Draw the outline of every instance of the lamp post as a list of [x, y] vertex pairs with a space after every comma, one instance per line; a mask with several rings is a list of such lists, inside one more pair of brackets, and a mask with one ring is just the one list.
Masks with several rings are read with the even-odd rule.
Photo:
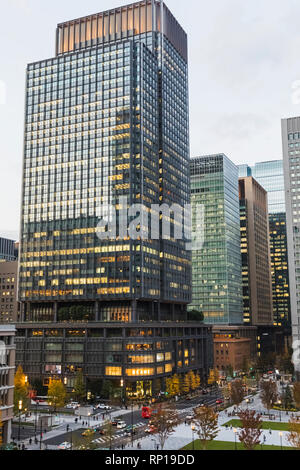
[[191, 426], [192, 434], [192, 448], [193, 452], [195, 450], [194, 445], [194, 436], [195, 426], [192, 422]]
[[19, 416], [19, 420], [18, 435], [18, 440], [20, 443], [20, 433], [21, 417], [21, 413], [23, 405], [23, 404], [22, 400], [19, 400], [18, 404]]
[[279, 433], [280, 440], [281, 450], [283, 450], [282, 440], [283, 436], [283, 434], [284, 433], [280, 432]]
[[249, 408], [249, 399], [248, 398], [246, 399], [247, 409]]
[[134, 405], [132, 400], [131, 407], [131, 438], [132, 448], [133, 446], [133, 407]]
[[234, 427], [233, 431], [235, 435], [235, 450], [237, 450], [237, 444], [236, 439], [237, 429], [235, 428]]
[[[278, 402], [278, 403], [281, 408], [282, 401], [281, 403], [281, 401], [280, 399]], [[280, 421], [281, 423], [281, 409], [279, 411]]]

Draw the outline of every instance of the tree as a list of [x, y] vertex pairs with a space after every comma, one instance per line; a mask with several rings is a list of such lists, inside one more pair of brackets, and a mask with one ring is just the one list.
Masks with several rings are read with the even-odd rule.
[[289, 434], [287, 438], [290, 443], [294, 447], [298, 449], [300, 449], [300, 422], [298, 421], [294, 418], [292, 418], [289, 423]]
[[112, 448], [112, 444], [113, 438], [115, 434], [115, 429], [110, 420], [106, 420], [103, 427], [104, 433], [109, 439], [110, 447], [110, 451]]
[[239, 379], [238, 379], [231, 382], [230, 387], [230, 394], [231, 400], [234, 405], [239, 406], [242, 401], [243, 401], [244, 395], [243, 382]]
[[199, 407], [194, 409], [193, 423], [195, 427], [195, 431], [198, 435], [201, 442], [202, 447], [203, 451], [207, 449], [208, 442], [213, 440], [217, 437], [218, 433], [218, 416], [212, 408], [204, 406], [205, 407]]
[[226, 385], [221, 389], [224, 400], [225, 401], [229, 401], [231, 398], [231, 387], [229, 383], [228, 385]]
[[48, 388], [48, 396], [49, 404], [53, 407], [53, 411], [56, 412], [57, 408], [63, 408], [66, 402], [67, 393], [64, 384], [59, 380], [51, 380], [51, 381]]
[[262, 380], [261, 383], [261, 390], [260, 397], [263, 404], [267, 409], [269, 411], [277, 400], [278, 395], [277, 386], [275, 382], [271, 380], [267, 381]]
[[198, 389], [200, 387], [201, 383], [201, 379], [199, 373], [196, 373], [195, 375], [195, 379], [196, 389]]
[[26, 376], [23, 371], [23, 369], [21, 365], [19, 365], [16, 372], [14, 380], [14, 410], [15, 416], [19, 411], [19, 402], [22, 401], [22, 409], [28, 408], [29, 404], [29, 384]]
[[185, 374], [183, 381], [183, 392], [186, 393], [186, 394], [190, 392], [190, 382], [189, 378], [187, 374]]
[[109, 380], [104, 380], [102, 384], [101, 395], [106, 398], [110, 398], [111, 394], [112, 396], [113, 387], [112, 382]]
[[86, 390], [83, 375], [82, 371], [78, 371], [76, 375], [75, 383], [74, 384], [74, 388], [72, 392], [74, 398], [80, 402], [84, 401], [83, 400], [86, 396]]
[[293, 406], [293, 397], [291, 391], [290, 386], [286, 386], [281, 396], [281, 400], [284, 407], [284, 409], [288, 410], [292, 408]]
[[255, 450], [255, 447], [260, 444], [260, 439], [262, 432], [262, 421], [259, 415], [256, 415], [256, 412], [253, 410], [244, 410], [239, 413], [239, 417], [241, 421], [241, 430], [238, 435], [240, 441], [244, 446], [246, 450]]
[[176, 409], [173, 405], [167, 404], [168, 408], [164, 407], [160, 404], [156, 408], [156, 413], [153, 414], [151, 420], [154, 428], [158, 436], [159, 442], [162, 450], [164, 449], [165, 443], [168, 437], [174, 433], [175, 429], [179, 422], [178, 414]]
[[193, 371], [189, 371], [187, 375], [188, 375], [189, 382], [190, 386], [190, 388], [192, 391], [196, 390], [197, 386], [196, 383], [196, 379], [195, 375]]
[[295, 404], [298, 409], [300, 408], [300, 382], [295, 382], [293, 386], [293, 397]]
[[208, 384], [210, 385], [214, 384], [218, 382], [220, 377], [218, 369], [215, 368], [210, 370], [210, 374], [208, 380]]
[[226, 371], [227, 377], [233, 377], [234, 371], [232, 365], [228, 365]]
[[188, 320], [191, 321], [203, 322], [204, 320], [204, 316], [203, 312], [199, 311], [195, 309], [194, 309], [188, 312]]

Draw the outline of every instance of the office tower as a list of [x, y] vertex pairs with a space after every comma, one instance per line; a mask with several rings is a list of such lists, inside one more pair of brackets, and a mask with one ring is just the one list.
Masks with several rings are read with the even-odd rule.
[[267, 192], [261, 187], [253, 177], [239, 178], [240, 217], [241, 223], [241, 242], [242, 264], [243, 297], [244, 311], [244, 323], [256, 326], [273, 324], [272, 289], [270, 258], [269, 238], [268, 205]]
[[291, 322], [290, 313], [289, 282], [287, 248], [286, 219], [285, 198], [284, 187], [283, 160], [275, 160], [273, 161], [263, 162], [257, 163], [250, 167], [247, 165], [239, 165], [239, 176], [253, 176], [256, 180], [268, 193], [269, 230], [270, 236], [270, 248], [271, 264], [273, 307], [274, 325], [277, 327], [284, 327], [286, 334], [290, 335]]
[[12, 261], [16, 259], [15, 246], [15, 242], [12, 240], [0, 237], [0, 262], [3, 261]]
[[[243, 324], [242, 301], [242, 290], [240, 240], [240, 223], [238, 185], [238, 168], [223, 154], [192, 158], [191, 163], [191, 193], [193, 217], [192, 216], [193, 232], [197, 243], [203, 239], [203, 245], [197, 246], [192, 253], [192, 303], [189, 309], [194, 309], [203, 313], [206, 323], [213, 324]], [[197, 226], [196, 211], [202, 207], [204, 211], [204, 217], [203, 221], [204, 233]]]
[[294, 364], [297, 377], [300, 380], [300, 363], [299, 358], [300, 324], [300, 261], [299, 249], [300, 243], [300, 186], [299, 182], [300, 162], [300, 116], [295, 118], [283, 119], [282, 124], [283, 162], [285, 187], [287, 230], [288, 258], [291, 311], [292, 330], [294, 354]]
[[[201, 349], [205, 345], [197, 335], [201, 333], [208, 339], [210, 329], [197, 324], [186, 344], [183, 327], [190, 298], [191, 264], [185, 241], [174, 237], [175, 218], [170, 214], [171, 232], [169, 239], [162, 239], [162, 226], [158, 237], [142, 237], [154, 204], [183, 205], [190, 201], [187, 36], [165, 5], [156, 1], [144, 1], [59, 24], [56, 39], [56, 57], [31, 64], [27, 68], [22, 227], [20, 262], [20, 287], [21, 315], [26, 338], [56, 334], [61, 337], [82, 337], [76, 347], [62, 341], [56, 353], [47, 354], [38, 366], [34, 358], [23, 365], [27, 373], [45, 376], [59, 370], [71, 389], [75, 370], [83, 369], [86, 376], [93, 379], [111, 379], [124, 384], [128, 395], [150, 393], [154, 378], [162, 378], [176, 371], [184, 373], [188, 368], [201, 368]], [[139, 234], [135, 237], [118, 227], [128, 214], [128, 224], [132, 225], [138, 215], [130, 212], [133, 204], [143, 204], [145, 208], [136, 224]], [[114, 213], [118, 225], [116, 233], [105, 234], [105, 225], [99, 226], [106, 209], [110, 226]], [[208, 342], [206, 351], [203, 375], [210, 355]], [[36, 328], [29, 327], [27, 322], [36, 322]], [[50, 340], [45, 349], [54, 347]], [[146, 357], [141, 351], [150, 352]]]
[[18, 318], [17, 286], [18, 268], [18, 261], [6, 261], [0, 263], [0, 323], [13, 323], [17, 322]]
[[2, 426], [0, 426], [0, 442], [4, 445], [10, 443], [11, 439], [11, 430], [13, 417], [14, 399], [14, 384], [15, 362], [15, 326], [11, 325], [0, 325], [0, 417]]

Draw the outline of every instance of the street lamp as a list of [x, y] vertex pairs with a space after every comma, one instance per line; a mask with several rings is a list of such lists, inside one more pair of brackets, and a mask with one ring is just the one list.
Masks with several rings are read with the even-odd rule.
[[132, 407], [131, 410], [131, 434], [132, 448], [133, 446], [133, 409], [134, 405], [132, 400], [131, 407]]
[[235, 450], [237, 450], [237, 444], [236, 439], [237, 429], [235, 428], [234, 427], [233, 431], [235, 435]]
[[246, 402], [247, 406], [247, 410], [249, 407], [248, 408], [249, 403], [249, 399], [247, 397]]
[[283, 450], [282, 440], [283, 436], [283, 433], [281, 432], [279, 432], [280, 441], [281, 445], [281, 450]]
[[22, 399], [21, 401], [20, 399], [18, 403], [19, 417], [19, 421], [18, 436], [18, 441], [20, 441], [20, 433], [21, 417], [21, 413], [23, 405]]
[[191, 426], [192, 434], [192, 448], [193, 452], [195, 450], [194, 447], [194, 436], [195, 426], [192, 422]]

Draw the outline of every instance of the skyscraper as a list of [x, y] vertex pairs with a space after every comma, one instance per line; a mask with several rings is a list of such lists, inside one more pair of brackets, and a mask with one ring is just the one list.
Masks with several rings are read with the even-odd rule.
[[16, 259], [15, 246], [15, 241], [9, 239], [3, 238], [0, 237], [0, 262], [3, 261], [13, 261]]
[[[154, 205], [184, 205], [190, 201], [187, 35], [162, 2], [148, 0], [59, 24], [56, 37], [56, 57], [30, 64], [27, 69], [26, 98], [26, 131], [25, 135], [21, 253], [20, 258], [20, 288], [21, 314], [25, 330], [28, 321], [43, 325], [53, 323], [59, 336], [100, 337], [97, 364], [92, 366], [83, 356], [90, 346], [82, 343], [76, 354], [62, 355], [62, 344], [56, 354], [49, 354], [43, 362], [41, 374], [59, 372], [67, 376], [84, 366], [87, 377], [118, 378], [136, 385], [137, 379], [161, 377], [183, 368], [197, 368], [201, 361], [197, 336], [202, 328], [195, 329], [187, 352], [183, 351], [182, 327], [165, 333], [175, 341], [155, 342], [153, 338], [164, 333], [152, 322], [186, 321], [186, 307], [190, 300], [191, 264], [185, 241], [174, 237], [175, 220], [171, 213], [166, 216], [171, 226], [170, 239], [163, 239], [161, 226], [158, 238], [144, 237]], [[134, 236], [120, 227], [128, 216], [128, 226], [136, 225]], [[103, 338], [117, 338], [111, 345], [107, 342], [108, 353], [103, 355]], [[108, 236], [106, 229], [114, 219], [117, 223], [117, 230]], [[137, 389], [150, 392], [149, 380], [144, 388], [139, 385], [135, 390], [130, 386], [128, 392], [134, 394]], [[148, 356], [128, 354], [128, 351], [153, 351]], [[41, 328], [35, 331], [35, 336], [50, 334]], [[139, 219], [134, 205], [143, 204]], [[82, 321], [82, 328], [70, 328]], [[64, 322], [69, 322], [70, 329], [64, 330]], [[72, 377], [67, 377], [68, 385], [72, 386]], [[120, 327], [106, 330], [107, 325]], [[31, 373], [38, 369], [32, 365]]]
[[[243, 324], [242, 303], [242, 290], [240, 242], [240, 222], [238, 184], [238, 168], [223, 154], [192, 158], [191, 163], [191, 188], [193, 219], [193, 230], [196, 242], [203, 241], [192, 253], [192, 305], [188, 308], [200, 311], [204, 314], [205, 322], [211, 324]], [[203, 223], [204, 233], [197, 226], [196, 211], [202, 207], [204, 214]]]
[[244, 315], [244, 324], [257, 326], [262, 325], [273, 325], [272, 291], [270, 258], [269, 239], [268, 204], [267, 193], [257, 182], [252, 176], [239, 179], [240, 216], [241, 224], [241, 242], [242, 264], [243, 293]]
[[300, 185], [299, 181], [300, 169], [300, 117], [282, 119], [282, 125], [283, 159], [286, 205], [287, 231], [288, 255], [291, 311], [292, 326], [293, 344], [295, 355], [294, 366], [299, 379], [300, 377], [300, 363], [299, 359], [300, 337], [300, 275], [300, 256], [299, 252], [300, 240]]
[[273, 307], [274, 325], [279, 327], [284, 326], [287, 328], [286, 333], [288, 333], [291, 326], [289, 288], [288, 260], [287, 251], [286, 218], [283, 166], [283, 160], [273, 160], [275, 161], [260, 162], [250, 167], [247, 165], [239, 165], [239, 176], [253, 176], [256, 180], [268, 193], [269, 230], [270, 238], [270, 246], [271, 264]]

